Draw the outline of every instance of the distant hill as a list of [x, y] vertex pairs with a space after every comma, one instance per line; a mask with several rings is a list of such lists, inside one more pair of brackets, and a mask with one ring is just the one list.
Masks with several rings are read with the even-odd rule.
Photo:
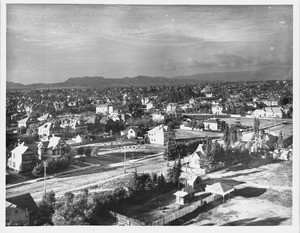
[[18, 83], [10, 82], [6, 82], [6, 88], [9, 89], [15, 89], [22, 88], [26, 87], [26, 85]]
[[174, 78], [177, 79], [186, 79], [184, 80], [191, 79], [195, 80], [216, 81], [224, 81], [228, 82], [233, 81], [255, 81], [278, 80], [283, 80], [292, 79], [292, 67], [267, 67], [256, 71], [252, 71], [230, 72], [223, 72], [205, 73], [188, 76], [178, 76]]
[[292, 79], [292, 67], [268, 67], [255, 71], [231, 72], [225, 72], [205, 73], [187, 76], [179, 76], [172, 78], [160, 77], [138, 76], [130, 78], [127, 77], [119, 79], [106, 78], [97, 76], [91, 77], [74, 77], [70, 78], [63, 82], [57, 83], [46, 84], [42, 83], [37, 83], [25, 85], [19, 83], [7, 82], [7, 89], [40, 89], [63, 88], [96, 88], [117, 87], [140, 86], [160, 85], [164, 85], [191, 84], [196, 84], [206, 81], [250, 81], [281, 80]]

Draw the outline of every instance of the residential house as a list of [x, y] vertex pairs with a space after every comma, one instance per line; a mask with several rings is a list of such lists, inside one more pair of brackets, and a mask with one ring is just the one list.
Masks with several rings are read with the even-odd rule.
[[78, 119], [72, 119], [69, 124], [69, 132], [71, 132], [75, 134], [83, 134], [87, 132], [87, 129], [89, 127], [85, 124], [84, 123], [82, 120]]
[[88, 139], [85, 137], [81, 135], [77, 135], [75, 139], [75, 142], [78, 143], [83, 143], [88, 142]]
[[142, 105], [145, 105], [150, 101], [148, 97], [143, 97], [141, 100]]
[[204, 95], [208, 98], [212, 98], [213, 96], [213, 94], [211, 93], [207, 93]]
[[179, 104], [178, 107], [182, 109], [184, 111], [185, 111], [190, 108], [193, 107], [188, 103], [184, 103], [186, 104]]
[[33, 144], [26, 144], [26, 146], [24, 141], [11, 151], [11, 156], [8, 160], [7, 166], [18, 172], [31, 172], [31, 171], [36, 164], [36, 163], [38, 159], [38, 155], [37, 153], [38, 149], [35, 143]]
[[29, 128], [27, 127], [31, 124], [37, 123], [39, 122], [36, 118], [29, 116], [26, 117], [18, 121], [18, 127], [20, 128], [24, 127], [25, 128]]
[[266, 111], [265, 117], [273, 117], [274, 115], [274, 113], [271, 107], [266, 107], [265, 109], [264, 107], [265, 113]]
[[61, 106], [59, 102], [55, 101], [54, 103], [53, 101], [53, 105], [55, 109], [55, 110], [59, 110]]
[[59, 128], [55, 129], [54, 126], [55, 125], [51, 122], [48, 122], [44, 124], [38, 128], [38, 134], [40, 139], [47, 139], [52, 135], [55, 133], [59, 133], [60, 131], [60, 129]]
[[175, 137], [175, 133], [172, 129], [171, 131], [168, 126], [160, 125], [148, 131], [148, 135], [150, 143], [151, 144], [153, 144], [166, 145], [166, 144], [169, 140], [174, 138]]
[[166, 112], [175, 112], [177, 108], [178, 104], [176, 103], [169, 103], [166, 108]]
[[120, 120], [120, 116], [119, 118], [120, 113], [118, 109], [115, 110], [111, 112], [110, 111], [109, 118], [111, 119], [115, 122]]
[[166, 116], [166, 114], [164, 114], [161, 112], [155, 112], [157, 113], [153, 113], [152, 116], [152, 120], [155, 122], [161, 122], [165, 120]]
[[196, 103], [195, 99], [194, 98], [190, 98], [192, 99], [189, 99], [189, 102], [190, 106], [194, 106]]
[[213, 104], [211, 108], [212, 109], [212, 113], [215, 114], [222, 114], [223, 108], [220, 104]]
[[200, 190], [202, 187], [203, 183], [201, 177], [197, 175], [193, 175], [191, 176], [186, 179], [186, 185], [185, 183], [186, 188], [187, 186], [191, 187], [196, 191]]
[[207, 130], [216, 131], [220, 130], [220, 123], [218, 119], [209, 119], [204, 121], [203, 122], [204, 126], [204, 130]]
[[39, 143], [38, 144], [38, 153], [40, 157], [39, 159], [41, 160], [50, 159], [48, 158], [53, 159], [58, 158], [66, 154], [69, 149], [69, 145], [60, 137], [59, 137], [53, 136], [55, 137], [51, 137], [50, 139], [46, 141], [42, 141]]
[[38, 208], [30, 193], [26, 193], [21, 195], [12, 197], [6, 199], [6, 224], [10, 224], [15, 225], [13, 224], [22, 225], [28, 225], [32, 223], [33, 222], [38, 211]]
[[192, 168], [201, 168], [200, 157], [201, 156], [202, 156], [206, 153], [203, 150], [203, 144], [199, 144], [197, 148], [189, 157], [189, 166]]
[[273, 98], [269, 99], [264, 99], [260, 101], [265, 104], [265, 105], [269, 107], [274, 106], [278, 106], [279, 102], [278, 104], [278, 100], [276, 100]]
[[27, 114], [31, 114], [33, 112], [34, 108], [36, 105], [35, 104], [33, 105], [29, 105], [25, 106], [25, 110]]
[[121, 136], [125, 135], [128, 139], [140, 137], [142, 136], [142, 130], [140, 128], [132, 126], [128, 127], [125, 130], [121, 131]]
[[149, 110], [154, 107], [153, 102], [151, 101], [147, 103], [146, 106], [146, 110]]
[[263, 109], [257, 109], [252, 112], [252, 116], [256, 118], [261, 118], [266, 117], [266, 111]]
[[48, 113], [47, 113], [43, 115], [42, 116], [37, 118], [38, 121], [42, 122], [46, 121], [51, 118], [50, 114]]
[[273, 115], [273, 117], [278, 118], [282, 118], [283, 116], [283, 111], [281, 107], [272, 107]]
[[174, 195], [176, 196], [176, 200], [175, 203], [179, 205], [185, 205], [187, 201], [192, 200], [194, 196], [195, 191], [192, 187], [188, 186], [186, 187], [185, 187], [181, 190], [178, 191], [173, 194]]
[[108, 112], [108, 105], [106, 104], [101, 104], [97, 106], [96, 107], [96, 114], [99, 113], [106, 115]]
[[119, 106], [109, 105], [108, 108], [108, 114], [110, 114], [118, 112], [119, 114]]

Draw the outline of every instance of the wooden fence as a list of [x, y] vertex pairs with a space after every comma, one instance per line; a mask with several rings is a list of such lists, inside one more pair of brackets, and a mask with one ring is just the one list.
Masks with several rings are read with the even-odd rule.
[[110, 214], [114, 217], [115, 217], [119, 225], [130, 226], [141, 226], [145, 225], [145, 223], [136, 219], [131, 218], [127, 216], [117, 213], [113, 211], [109, 211]]
[[188, 206], [174, 212], [167, 214], [160, 219], [157, 220], [149, 224], [149, 225], [156, 226], [160, 226], [165, 225], [173, 221], [186, 215], [194, 211], [205, 204], [207, 204], [215, 200], [215, 195], [213, 194], [210, 195]]

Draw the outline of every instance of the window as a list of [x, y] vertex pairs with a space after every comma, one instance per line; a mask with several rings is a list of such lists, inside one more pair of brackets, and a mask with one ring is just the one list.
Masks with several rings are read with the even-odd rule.
[[18, 210], [16, 208], [15, 213], [16, 214], [18, 214]]
[[13, 158], [15, 158], [15, 153], [13, 153]]
[[13, 166], [15, 169], [15, 162], [13, 162]]

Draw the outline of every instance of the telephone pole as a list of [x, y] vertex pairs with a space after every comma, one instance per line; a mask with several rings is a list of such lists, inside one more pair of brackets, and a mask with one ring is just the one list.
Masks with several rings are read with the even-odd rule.
[[48, 165], [47, 161], [44, 161], [43, 166], [44, 164], [44, 192], [46, 195], [46, 169]]
[[126, 173], [126, 151], [124, 151], [124, 173]]

